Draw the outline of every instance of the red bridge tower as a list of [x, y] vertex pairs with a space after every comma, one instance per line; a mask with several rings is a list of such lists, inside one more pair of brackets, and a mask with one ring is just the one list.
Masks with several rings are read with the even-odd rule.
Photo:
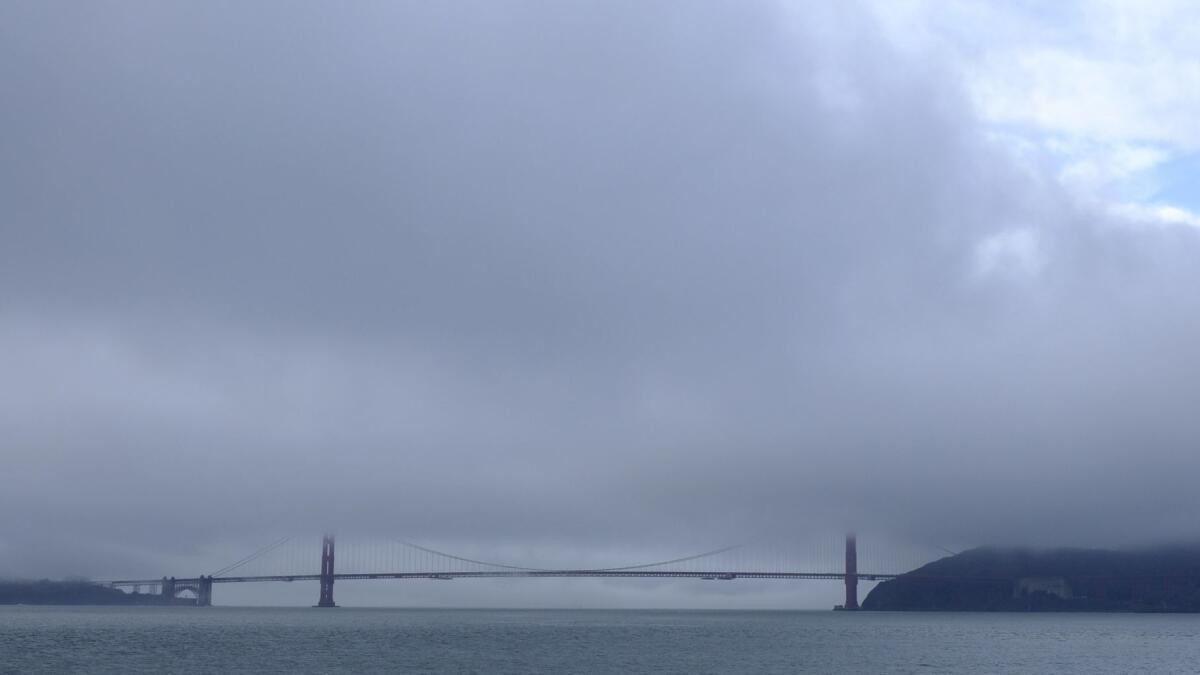
[[320, 592], [319, 601], [316, 607], [336, 607], [333, 597], [333, 591], [335, 568], [335, 542], [333, 534], [327, 534], [323, 537], [322, 546], [320, 581]]
[[856, 537], [854, 533], [848, 533], [846, 537], [845, 550], [845, 576], [846, 596], [844, 610], [859, 610], [857, 595], [857, 585], [858, 581], [857, 564]]

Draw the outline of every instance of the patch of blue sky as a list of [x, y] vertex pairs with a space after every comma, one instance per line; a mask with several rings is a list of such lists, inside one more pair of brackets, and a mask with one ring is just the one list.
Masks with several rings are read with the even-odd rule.
[[1156, 204], [1170, 205], [1186, 209], [1194, 213], [1200, 212], [1200, 153], [1193, 153], [1176, 157], [1157, 166], [1153, 171], [1153, 179], [1158, 187], [1148, 200]]

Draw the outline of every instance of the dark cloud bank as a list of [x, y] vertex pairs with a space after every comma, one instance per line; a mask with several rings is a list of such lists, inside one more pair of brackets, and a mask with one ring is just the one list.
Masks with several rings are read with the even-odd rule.
[[1123, 222], [1073, 201], [1034, 163], [1020, 163], [990, 144], [938, 54], [900, 55], [883, 42], [867, 13], [739, 3], [69, 3], [7, 2], [0, 11], [0, 438], [5, 466], [0, 502], [0, 566], [16, 574], [119, 573], [296, 531], [336, 527], [479, 548], [524, 543], [587, 554], [617, 546], [655, 552], [856, 526], [912, 542], [1118, 544], [1195, 535], [1200, 353], [1196, 306], [1200, 251], [1194, 231]]

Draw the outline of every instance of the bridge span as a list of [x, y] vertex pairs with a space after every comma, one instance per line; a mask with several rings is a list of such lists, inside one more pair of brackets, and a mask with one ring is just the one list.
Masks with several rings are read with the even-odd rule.
[[544, 569], [521, 567], [472, 560], [417, 547], [425, 551], [461, 561], [492, 566], [498, 569], [466, 570], [341, 573], [336, 571], [336, 548], [334, 535], [325, 535], [322, 540], [320, 573], [301, 574], [227, 575], [228, 571], [262, 554], [257, 553], [214, 574], [194, 577], [164, 577], [156, 579], [120, 579], [107, 582], [110, 587], [135, 589], [150, 588], [170, 604], [181, 593], [189, 591], [194, 594], [196, 606], [212, 605], [212, 589], [215, 584], [273, 582], [317, 581], [320, 585], [317, 607], [336, 607], [333, 597], [334, 582], [341, 580], [441, 580], [493, 578], [684, 578], [711, 581], [729, 581], [740, 579], [819, 580], [842, 580], [845, 585], [845, 610], [858, 609], [857, 586], [859, 581], [881, 581], [895, 578], [899, 573], [858, 572], [856, 535], [848, 534], [845, 539], [845, 566], [843, 570], [805, 571], [770, 571], [717, 567], [696, 570], [652, 569], [663, 565], [702, 558], [729, 550], [728, 548], [675, 560], [616, 568], [572, 569]]

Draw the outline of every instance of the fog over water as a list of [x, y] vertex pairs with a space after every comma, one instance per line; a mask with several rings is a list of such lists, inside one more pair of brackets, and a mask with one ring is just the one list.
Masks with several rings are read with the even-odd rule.
[[[26, 576], [192, 573], [197, 560], [214, 569], [281, 535], [327, 529], [409, 539], [482, 557], [651, 560], [749, 540], [791, 539], [853, 527], [903, 542], [952, 546], [991, 543], [1114, 545], [1199, 537], [1200, 237], [1188, 199], [1200, 203], [1194, 175], [1137, 173], [1197, 156], [1199, 100], [1186, 94], [1133, 114], [1130, 130], [1064, 132], [1051, 121], [1006, 118], [979, 97], [1010, 48], [1002, 21], [988, 45], [963, 46], [980, 17], [855, 5], [688, 2], [516, 2], [358, 3], [5, 2], [0, 7], [0, 350], [0, 574]], [[1143, 31], [1180, 61], [1178, 91], [1200, 74], [1196, 13], [1180, 5]], [[1078, 180], [1080, 170], [1116, 164], [1061, 148], [1117, 148], [1161, 154], [1102, 184]], [[613, 592], [634, 599], [638, 586], [521, 582], [520, 590], [585, 605]], [[695, 586], [665, 585], [638, 604], [687, 604]], [[1087, 39], [1029, 33], [1088, 63]], [[1078, 17], [1013, 15], [977, 8], [1058, 31]], [[421, 588], [430, 605], [459, 592]], [[1170, 204], [1149, 183], [1172, 184]], [[480, 584], [510, 602], [516, 591]]]

